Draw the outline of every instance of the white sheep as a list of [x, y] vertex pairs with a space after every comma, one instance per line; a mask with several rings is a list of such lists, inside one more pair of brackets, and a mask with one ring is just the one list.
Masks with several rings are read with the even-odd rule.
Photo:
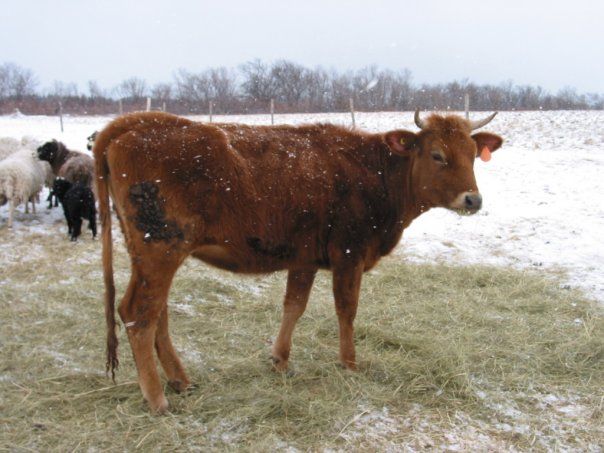
[[16, 139], [12, 137], [0, 137], [0, 161], [6, 158], [21, 148], [20, 142]]
[[[22, 136], [20, 141], [12, 137], [0, 137], [0, 161], [8, 157], [17, 151], [25, 148], [30, 149], [35, 151], [43, 142], [42, 141], [31, 136]], [[44, 168], [45, 176], [44, 184], [47, 188], [51, 189], [54, 181], [54, 175], [49, 164], [42, 162], [42, 167]], [[35, 202], [39, 202], [39, 196], [36, 196]], [[26, 202], [26, 212], [28, 212], [28, 206]], [[34, 204], [32, 200], [32, 205]]]
[[30, 136], [23, 136], [21, 140], [16, 139], [12, 137], [0, 137], [0, 160], [4, 159], [15, 152], [23, 148], [26, 148], [34, 150], [38, 148], [42, 143], [41, 141]]
[[28, 148], [22, 148], [0, 162], [0, 206], [9, 203], [9, 211], [8, 228], [12, 227], [15, 207], [25, 202], [27, 214], [28, 210], [27, 202], [32, 202], [33, 211], [35, 214], [35, 200], [38, 198], [44, 184], [49, 182], [51, 171], [48, 163], [40, 161], [37, 156], [36, 151]]

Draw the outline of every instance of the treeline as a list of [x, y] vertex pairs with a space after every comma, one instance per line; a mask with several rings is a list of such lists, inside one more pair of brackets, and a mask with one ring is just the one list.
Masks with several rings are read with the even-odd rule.
[[75, 83], [56, 82], [49, 88], [40, 91], [37, 78], [32, 70], [10, 63], [0, 64], [0, 114], [9, 114], [17, 109], [25, 114], [52, 114], [56, 112], [60, 101], [64, 113], [79, 114], [116, 114], [120, 108], [125, 112], [145, 109], [148, 96], [152, 99], [152, 107], [180, 114], [207, 114], [211, 102], [215, 114], [268, 112], [270, 100], [274, 100], [276, 113], [348, 111], [351, 97], [357, 111], [408, 111], [417, 108], [432, 110], [463, 110], [465, 93], [470, 94], [471, 110], [515, 110], [604, 109], [604, 95], [598, 93], [580, 94], [570, 87], [553, 94], [538, 86], [518, 85], [508, 82], [495, 85], [474, 83], [466, 80], [440, 84], [415, 84], [409, 70], [394, 71], [373, 66], [354, 71], [340, 72], [319, 67], [312, 69], [287, 60], [280, 60], [270, 64], [256, 59], [232, 69], [222, 67], [193, 72], [183, 69], [178, 70], [171, 81], [150, 85], [143, 78], [133, 77], [109, 89], [100, 87], [96, 81], [89, 81], [86, 92], [81, 92]]

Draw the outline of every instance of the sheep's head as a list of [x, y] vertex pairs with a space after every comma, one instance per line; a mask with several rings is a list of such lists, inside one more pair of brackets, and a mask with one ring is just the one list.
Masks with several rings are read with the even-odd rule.
[[95, 142], [98, 131], [94, 131], [88, 138], [87, 136], [87, 149], [92, 151], [94, 143]]
[[45, 161], [52, 163], [56, 157], [59, 149], [59, 143], [55, 140], [53, 140], [48, 142], [37, 148], [37, 154], [39, 159]]

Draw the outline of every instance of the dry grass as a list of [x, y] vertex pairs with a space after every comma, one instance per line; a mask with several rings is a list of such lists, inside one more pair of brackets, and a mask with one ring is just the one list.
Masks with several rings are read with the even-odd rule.
[[[122, 330], [117, 386], [104, 376], [104, 323], [99, 252], [100, 243], [86, 238], [74, 246], [52, 225], [48, 234], [0, 229], [0, 252], [5, 257], [0, 280], [0, 449], [15, 451], [128, 450], [272, 450], [293, 447], [301, 450], [344, 449], [462, 449], [469, 450], [558, 449], [601, 450], [603, 432], [604, 326], [601, 310], [576, 292], [562, 289], [556, 281], [539, 275], [485, 267], [416, 266], [388, 259], [365, 278], [357, 323], [357, 352], [361, 362], [358, 374], [337, 367], [337, 329], [328, 274], [320, 274], [307, 311], [297, 327], [291, 359], [296, 372], [291, 378], [270, 371], [269, 346], [278, 328], [285, 276], [241, 277], [219, 272], [193, 260], [186, 263], [176, 277], [170, 303], [172, 336], [197, 389], [184, 396], [166, 390], [173, 412], [160, 418], [149, 415], [137, 385], [129, 347]], [[128, 278], [126, 254], [118, 244], [116, 263], [118, 285], [122, 291]]]

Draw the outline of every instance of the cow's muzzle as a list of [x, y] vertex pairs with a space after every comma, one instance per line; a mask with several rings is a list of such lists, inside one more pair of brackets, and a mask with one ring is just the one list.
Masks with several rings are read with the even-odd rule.
[[479, 193], [473, 192], [465, 192], [460, 194], [451, 205], [450, 208], [463, 214], [473, 214], [480, 210], [482, 206], [482, 197]]

